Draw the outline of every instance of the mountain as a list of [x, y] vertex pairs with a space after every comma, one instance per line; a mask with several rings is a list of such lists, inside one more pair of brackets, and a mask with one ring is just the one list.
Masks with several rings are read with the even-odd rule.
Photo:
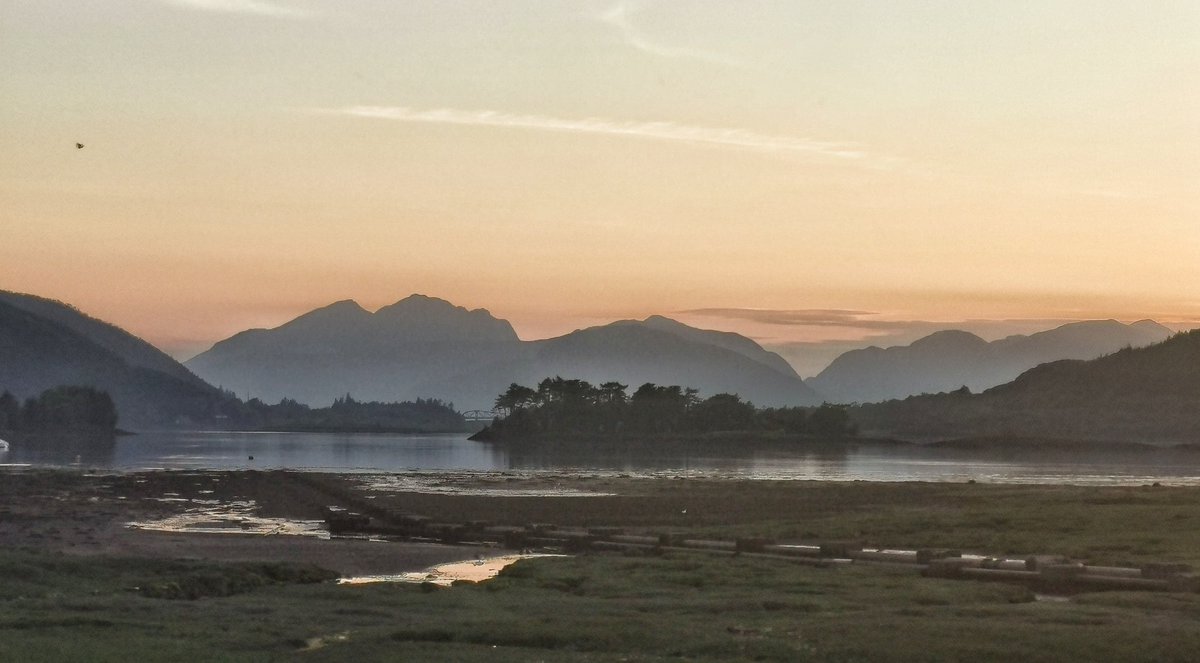
[[32, 397], [49, 388], [61, 385], [93, 386], [109, 393], [117, 406], [122, 428], [140, 428], [170, 425], [183, 416], [196, 422], [210, 419], [224, 396], [146, 342], [112, 325], [89, 317], [66, 304], [28, 295], [4, 292], [0, 296], [0, 391], [6, 390], [21, 398]]
[[1169, 329], [1149, 320], [1126, 324], [1113, 320], [1072, 323], [1031, 335], [1017, 335], [989, 342], [967, 332], [952, 330], [938, 332], [908, 345], [885, 348], [872, 347], [845, 353], [819, 374], [807, 381], [809, 385], [837, 402], [875, 402], [918, 394], [949, 391], [965, 386], [972, 391], [980, 391], [1012, 380], [1026, 370], [1043, 363], [1063, 359], [1090, 359], [1128, 347], [1140, 347], [1159, 342], [1172, 335]]
[[852, 416], [865, 433], [924, 439], [989, 436], [1020, 436], [1070, 439], [1157, 442], [1196, 442], [1200, 436], [1200, 330], [1175, 335], [1162, 343], [1140, 348], [1127, 348], [1093, 360], [1063, 360], [1042, 364], [1023, 373], [1013, 381], [974, 395], [963, 392], [919, 396], [853, 408]]
[[286, 397], [321, 407], [348, 393], [360, 400], [398, 401], [434, 397], [457, 402], [458, 388], [430, 391], [426, 384], [446, 377], [464, 374], [520, 353], [522, 345], [511, 325], [482, 309], [468, 310], [437, 298], [414, 295], [371, 313], [352, 301], [343, 301], [309, 312], [275, 329], [254, 329], [237, 334], [186, 362], [186, 366], [210, 382], [234, 390], [237, 394], [275, 402]]
[[653, 315], [642, 321], [619, 321], [614, 325], [640, 325], [648, 328], [670, 333], [689, 340], [730, 350], [771, 368], [785, 376], [799, 378], [793, 367], [780, 355], [766, 350], [754, 341], [740, 334], [695, 328], [660, 315]]
[[554, 375], [598, 381], [616, 380], [634, 386], [647, 382], [693, 386], [708, 394], [729, 390], [764, 405], [817, 404], [821, 399], [807, 387], [781, 357], [738, 335], [698, 329], [659, 316], [580, 330], [556, 338], [521, 342], [509, 323], [482, 309], [468, 310], [437, 298], [414, 295], [370, 314], [354, 302], [339, 302], [304, 315], [277, 328], [249, 330], [224, 340], [185, 364], [208, 381], [269, 402], [288, 397], [319, 406], [348, 393], [359, 399], [399, 400], [434, 397], [455, 403], [460, 409], [490, 409], [495, 397], [513, 382], [531, 384]]
[[[527, 342], [512, 360], [489, 365], [429, 388], [448, 390], [457, 385], [471, 390], [468, 398], [488, 406], [512, 381], [532, 387], [545, 377], [560, 376], [597, 383], [617, 381], [630, 387], [630, 391], [647, 382], [663, 385], [678, 385], [696, 388], [705, 396], [723, 392], [736, 393], [759, 406], [812, 405], [821, 403], [821, 397], [796, 376], [775, 368], [769, 357], [753, 358], [725, 346], [730, 340], [722, 336], [707, 336], [705, 332], [670, 321], [673, 325], [665, 325], [658, 321], [621, 321], [607, 325], [578, 330], [556, 338]], [[744, 338], [757, 349], [756, 353], [749, 346], [740, 348], [752, 355], [773, 355]], [[680, 331], [674, 325], [687, 328]]]

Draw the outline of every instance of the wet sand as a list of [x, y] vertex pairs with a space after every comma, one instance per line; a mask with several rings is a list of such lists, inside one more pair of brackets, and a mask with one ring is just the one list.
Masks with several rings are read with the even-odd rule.
[[[10, 470], [0, 472], [0, 547], [35, 549], [69, 554], [224, 561], [284, 561], [314, 564], [348, 576], [394, 574], [424, 570], [434, 565], [474, 558], [482, 551], [477, 547], [354, 539], [323, 539], [315, 536], [251, 533], [219, 533], [169, 532], [130, 528], [129, 523], [164, 520], [212, 503], [253, 502], [259, 515], [284, 519], [321, 520], [326, 507], [337, 502], [282, 473], [234, 472], [154, 472], [135, 474], [90, 474], [66, 471]], [[510, 551], [488, 549], [488, 557]]]
[[358, 512], [419, 514], [441, 523], [481, 522], [521, 527], [540, 522], [567, 527], [617, 527], [629, 534], [686, 534], [695, 538], [765, 537], [782, 543], [855, 540], [866, 546], [889, 548], [947, 548], [997, 555], [1066, 554], [1101, 565], [1134, 566], [1143, 562], [1179, 562], [1200, 565], [1200, 530], [1192, 527], [1199, 488], [1156, 486], [1097, 487], [928, 483], [731, 480], [680, 476], [649, 479], [574, 471], [534, 473], [459, 472], [380, 475], [254, 471], [156, 471], [116, 474], [60, 470], [0, 468], [0, 545], [80, 554], [216, 560], [309, 562], [347, 576], [397, 574], [447, 563], [514, 552], [494, 548], [319, 538], [312, 535], [176, 533], [131, 529], [127, 524], [160, 521], [220, 503], [238, 508], [256, 522], [197, 523], [223, 530], [276, 531], [278, 519], [300, 521], [299, 530], [316, 526], [331, 505]]

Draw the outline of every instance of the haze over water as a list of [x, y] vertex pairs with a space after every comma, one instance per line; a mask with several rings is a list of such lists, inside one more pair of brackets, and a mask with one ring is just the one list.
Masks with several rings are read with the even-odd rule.
[[162, 469], [168, 470], [285, 469], [338, 472], [417, 472], [430, 474], [511, 472], [542, 474], [718, 477], [729, 478], [841, 481], [929, 481], [1104, 485], [1200, 485], [1200, 456], [1157, 452], [1076, 454], [1030, 453], [1019, 457], [907, 446], [853, 444], [839, 448], [832, 445], [814, 450], [761, 450], [715, 454], [710, 450], [692, 453], [684, 449], [630, 453], [517, 451], [466, 439], [466, 435], [425, 435], [209, 432], [156, 432], [117, 438], [110, 446], [80, 454], [69, 448], [35, 451], [18, 447], [0, 453], [0, 465], [70, 466], [119, 471]]

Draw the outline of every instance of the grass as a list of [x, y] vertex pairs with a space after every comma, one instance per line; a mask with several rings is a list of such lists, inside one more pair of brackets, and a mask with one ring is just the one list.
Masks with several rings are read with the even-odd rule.
[[[818, 569], [783, 561], [682, 553], [637, 556], [603, 555], [527, 560], [510, 567], [492, 582], [441, 589], [426, 585], [337, 586], [324, 581], [330, 574], [290, 564], [238, 564], [93, 557], [0, 547], [0, 661], [234, 661], [307, 660], [553, 661], [762, 660], [768, 661], [1073, 660], [1189, 661], [1200, 651], [1200, 594], [1111, 592], [1081, 594], [1066, 602], [1037, 601], [1025, 587], [921, 578], [912, 570], [858, 566]], [[373, 501], [446, 520], [484, 519], [507, 524], [617, 525], [631, 530], [684, 533], [705, 538], [847, 539], [895, 547], [947, 547], [987, 553], [1057, 553], [1103, 564], [1179, 561], [1200, 566], [1199, 488], [1090, 487], [741, 481], [556, 477], [509, 480], [502, 485], [519, 488], [548, 483], [612, 493], [610, 497], [512, 497], [379, 492]], [[10, 500], [0, 510], [0, 526], [24, 526], [43, 517], [30, 508], [44, 506], [54, 527], [73, 527], [68, 515], [91, 508], [102, 514], [127, 508], [106, 495], [155, 495], [199, 489], [195, 475], [160, 473], [122, 476], [13, 475], [0, 489]], [[298, 515], [292, 510], [325, 501], [286, 473], [225, 473], [208, 486], [257, 499], [267, 515]], [[359, 485], [351, 478], [321, 475], [312, 479], [342, 490]], [[97, 481], [115, 486], [108, 492], [95, 491]]]
[[[508, 568], [493, 582], [433, 590], [417, 585], [342, 586], [314, 582], [310, 569], [269, 573], [255, 566], [58, 557], [30, 552], [0, 551], [0, 567], [6, 578], [0, 598], [0, 660], [23, 661], [156, 661], [197, 660], [259, 661], [292, 658], [317, 661], [432, 660], [475, 661], [650, 661], [668, 659], [788, 661], [1015, 660], [1192, 660], [1200, 647], [1200, 595], [1105, 593], [1080, 595], [1070, 602], [1037, 602], [1028, 590], [1016, 586], [923, 579], [911, 571], [863, 567], [819, 569], [767, 560], [676, 554], [661, 556], [596, 556], [527, 560]], [[237, 577], [258, 573], [262, 580], [225, 595], [177, 601], [136, 589], [202, 575]], [[22, 573], [19, 583], [8, 583], [9, 573]]]

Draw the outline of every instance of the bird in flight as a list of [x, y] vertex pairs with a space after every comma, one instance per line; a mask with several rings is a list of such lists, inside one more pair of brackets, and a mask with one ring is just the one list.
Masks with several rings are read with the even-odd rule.
[[75, 145], [77, 149], [81, 149], [85, 146], [81, 143], [76, 142]]

